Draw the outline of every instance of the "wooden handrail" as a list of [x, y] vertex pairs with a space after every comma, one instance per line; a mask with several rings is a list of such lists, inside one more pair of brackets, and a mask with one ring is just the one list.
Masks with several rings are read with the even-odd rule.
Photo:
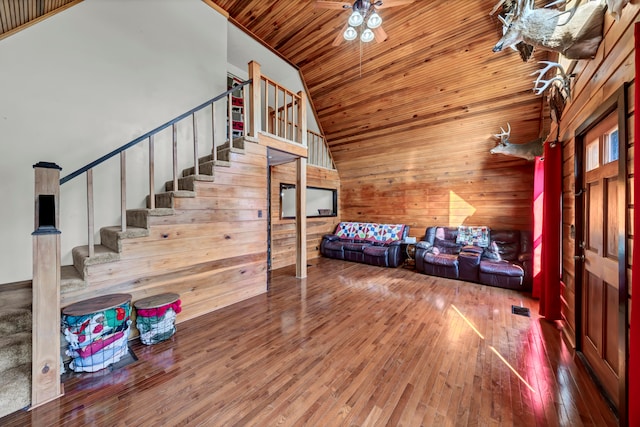
[[126, 144], [99, 158], [83, 167], [60, 179], [60, 185], [61, 185], [80, 175], [120, 153], [134, 146], [152, 136], [169, 127], [200, 110], [205, 108], [219, 100], [225, 98], [234, 91], [251, 83], [252, 79], [250, 79], [234, 86], [225, 92], [211, 99], [188, 111], [158, 127], [133, 140]]

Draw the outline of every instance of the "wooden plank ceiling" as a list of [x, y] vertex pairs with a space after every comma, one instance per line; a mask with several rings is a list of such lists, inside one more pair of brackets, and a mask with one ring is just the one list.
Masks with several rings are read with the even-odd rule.
[[[494, 53], [490, 50], [500, 36], [500, 26], [496, 18], [488, 15], [493, 3], [486, 0], [416, 0], [413, 4], [379, 9], [388, 39], [381, 43], [342, 42], [338, 47], [332, 46], [333, 39], [343, 31], [350, 10], [315, 8], [315, 0], [286, 1], [282, 0], [212, 0], [229, 13], [231, 17], [301, 69], [325, 133], [337, 159], [356, 148], [382, 150], [381, 137], [390, 145], [398, 139], [393, 136], [409, 128], [423, 129], [480, 114], [488, 107], [504, 112], [504, 123], [509, 120], [522, 142], [537, 137], [541, 100], [532, 93], [532, 78], [528, 75], [538, 67], [535, 58], [524, 64], [514, 51]], [[0, 38], [24, 24], [37, 20], [58, 9], [70, 6], [79, 0], [0, 0]], [[496, 123], [491, 123], [491, 129], [481, 125], [483, 136], [497, 131]], [[536, 52], [537, 59], [544, 59], [544, 52]]]
[[[504, 113], [504, 127], [509, 119], [524, 141], [537, 137], [541, 99], [532, 93], [532, 79], [529, 75], [538, 67], [535, 58], [525, 64], [514, 51], [493, 53], [491, 49], [500, 37], [501, 26], [495, 17], [489, 16], [493, 2], [485, 0], [447, 1], [441, 0], [416, 0], [413, 4], [380, 9], [388, 39], [381, 43], [342, 42], [338, 47], [331, 46], [334, 39], [343, 29], [350, 11], [315, 8], [315, 0], [282, 1], [213, 0], [238, 22], [299, 67], [302, 71], [320, 119], [322, 127], [337, 158], [353, 149], [384, 149], [380, 139], [393, 146], [394, 136], [408, 127], [425, 129], [437, 124], [454, 123], [459, 119], [481, 114], [488, 106]], [[484, 134], [497, 132], [496, 123], [491, 123], [491, 128], [481, 127]]]
[[51, 14], [56, 13], [82, 0], [0, 0], [0, 39], [12, 34], [22, 29], [26, 26], [31, 25], [45, 18]]

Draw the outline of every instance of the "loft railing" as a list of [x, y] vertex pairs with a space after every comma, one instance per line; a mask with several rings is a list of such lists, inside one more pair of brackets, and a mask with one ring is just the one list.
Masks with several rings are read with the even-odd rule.
[[302, 114], [301, 111], [303, 103], [301, 95], [295, 93], [264, 76], [261, 76], [261, 91], [264, 95], [262, 109], [265, 117], [268, 117], [261, 130], [270, 134], [301, 144], [303, 144]]
[[328, 169], [335, 170], [335, 165], [330, 151], [327, 144], [324, 136], [318, 133], [308, 130], [307, 132], [308, 154], [308, 164], [311, 165]]

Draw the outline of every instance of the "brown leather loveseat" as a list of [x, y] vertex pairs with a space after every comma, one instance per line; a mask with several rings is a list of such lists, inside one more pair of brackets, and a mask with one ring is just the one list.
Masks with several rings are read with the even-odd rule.
[[424, 239], [416, 244], [415, 260], [416, 270], [425, 274], [480, 283], [487, 285], [530, 292], [532, 280], [532, 252], [530, 232], [515, 230], [492, 230], [487, 227], [427, 227]]
[[385, 224], [354, 222], [340, 222], [336, 227], [334, 233], [323, 236], [320, 248], [321, 254], [327, 257], [364, 263], [378, 266], [397, 267], [404, 262], [405, 256], [401, 244], [409, 231], [409, 226], [402, 224]]

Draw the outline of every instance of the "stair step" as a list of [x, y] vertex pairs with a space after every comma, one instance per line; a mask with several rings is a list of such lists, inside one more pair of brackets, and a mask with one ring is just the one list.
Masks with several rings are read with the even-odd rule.
[[4, 336], [24, 332], [31, 332], [32, 328], [32, 313], [31, 308], [6, 308], [1, 310], [0, 311], [0, 336]]
[[146, 228], [128, 226], [126, 230], [122, 231], [120, 226], [111, 226], [107, 227], [104, 227], [100, 229], [101, 244], [116, 252], [122, 252], [122, 239], [130, 239], [149, 236], [149, 230]]
[[[190, 175], [182, 177], [178, 179], [178, 189], [180, 190], [195, 191], [195, 182], [214, 182], [214, 175], [204, 175], [200, 174], [198, 175]], [[165, 184], [166, 191], [173, 191], [173, 187], [174, 185], [173, 181], [167, 181]]]
[[5, 371], [0, 376], [0, 418], [25, 408], [31, 404], [31, 363], [27, 363]]
[[131, 209], [127, 210], [127, 222], [128, 226], [138, 227], [143, 228], [149, 228], [148, 221], [149, 217], [173, 216], [175, 212], [172, 208], [164, 208], [146, 209]]
[[2, 372], [27, 363], [31, 363], [32, 345], [32, 335], [30, 331], [28, 332], [22, 332], [4, 336], [0, 336], [0, 372]]
[[61, 266], [61, 284], [60, 282], [61, 290], [60, 288], [61, 294], [87, 288], [87, 283], [82, 277], [80, 273], [74, 265]]
[[[174, 208], [174, 202], [175, 198], [195, 198], [196, 196], [195, 192], [189, 191], [180, 190], [178, 191], [173, 191], [155, 194], [155, 204], [157, 208]], [[147, 206], [150, 206], [149, 200], [149, 196], [147, 196]]]
[[[230, 167], [232, 162], [222, 160], [218, 160], [214, 161], [210, 160], [200, 164], [199, 169], [200, 174], [209, 175], [214, 175], [214, 171], [215, 167]], [[193, 175], [195, 171], [195, 167], [191, 167], [186, 169], [182, 172], [183, 176]]]
[[102, 245], [94, 245], [94, 256], [89, 258], [89, 249], [87, 245], [74, 247], [72, 251], [72, 256], [75, 268], [79, 271], [82, 277], [86, 277], [86, 268], [92, 265], [100, 264], [117, 261], [120, 259], [120, 254]]

